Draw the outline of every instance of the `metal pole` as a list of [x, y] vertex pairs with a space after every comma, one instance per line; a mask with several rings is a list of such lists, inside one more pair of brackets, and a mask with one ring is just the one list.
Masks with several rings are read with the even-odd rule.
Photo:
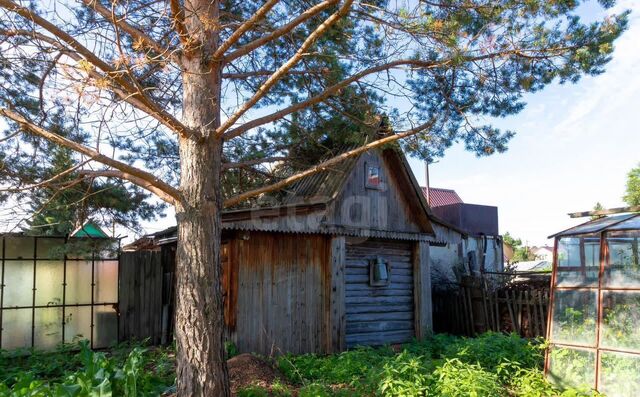
[[122, 240], [118, 239], [118, 244], [117, 259], [118, 263], [117, 267], [118, 275], [116, 279], [117, 303], [116, 302], [117, 334], [117, 342], [120, 342], [120, 312], [119, 308], [120, 300], [120, 270], [121, 264], [120, 260], [121, 256], [121, 241]]
[[33, 277], [32, 300], [32, 322], [31, 343], [31, 347], [34, 348], [35, 346], [35, 317], [36, 295], [36, 277], [37, 269], [36, 271], [37, 261], [37, 247], [38, 237], [34, 237], [33, 260]]
[[65, 234], [64, 243], [63, 266], [63, 282], [62, 287], [63, 285], [62, 298], [62, 344], [66, 343], [65, 342], [65, 336], [66, 314], [66, 298], [67, 276], [67, 261], [66, 248], [68, 240], [68, 236]]
[[[552, 276], [551, 281], [549, 298], [547, 312], [547, 325], [546, 336], [548, 340], [551, 340], [552, 324], [554, 304], [554, 298], [556, 281], [558, 269], [558, 245], [560, 240], [557, 236], [554, 240], [554, 244], [552, 264]], [[545, 377], [548, 374], [550, 362], [551, 346], [547, 350], [545, 357], [544, 370]]]
[[599, 390], [600, 383], [601, 357], [600, 343], [601, 335], [601, 325], [603, 313], [602, 308], [602, 292], [605, 264], [608, 260], [608, 245], [606, 242], [606, 232], [603, 231], [600, 235], [600, 260], [597, 295], [596, 301], [597, 307], [596, 338], [596, 347], [595, 390]]
[[92, 251], [91, 264], [91, 307], [91, 319], [90, 328], [91, 330], [90, 345], [93, 350], [94, 346], [94, 307], [95, 301], [94, 303], [95, 285], [95, 246]]
[[2, 236], [2, 256], [1, 263], [2, 269], [1, 267], [0, 284], [0, 350], [2, 347], [2, 342], [3, 320], [4, 295], [4, 291], [5, 267], [6, 245], [5, 240], [6, 240], [4, 236]]

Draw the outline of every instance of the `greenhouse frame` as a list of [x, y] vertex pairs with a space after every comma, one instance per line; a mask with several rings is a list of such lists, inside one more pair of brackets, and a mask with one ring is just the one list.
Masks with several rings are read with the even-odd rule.
[[28, 349], [49, 350], [63, 343], [71, 343], [84, 339], [89, 340], [91, 348], [104, 348], [118, 341], [118, 318], [117, 313], [119, 261], [119, 239], [80, 237], [29, 236], [18, 233], [0, 233], [0, 350]]
[[550, 344], [545, 362], [545, 373], [550, 380], [561, 387], [575, 387], [596, 390], [609, 396], [640, 396], [640, 269], [638, 245], [640, 236], [640, 212], [598, 218], [551, 236], [555, 239], [551, 295], [551, 307], [547, 333]]

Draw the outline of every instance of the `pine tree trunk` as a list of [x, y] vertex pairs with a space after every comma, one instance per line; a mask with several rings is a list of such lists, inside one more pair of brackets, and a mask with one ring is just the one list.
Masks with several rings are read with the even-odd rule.
[[176, 275], [177, 279], [175, 333], [177, 344], [177, 376], [178, 396], [220, 396], [225, 397], [230, 395], [224, 345], [223, 297], [221, 287], [221, 219], [222, 199], [220, 189], [220, 181], [222, 150], [222, 140], [214, 137], [214, 131], [220, 124], [221, 68], [219, 64], [212, 64], [210, 58], [218, 44], [217, 34], [202, 24], [201, 18], [217, 19], [218, 7], [217, 1], [205, 0], [185, 0], [185, 7], [190, 14], [185, 21], [190, 34], [199, 44], [195, 50], [183, 55], [183, 123], [192, 130], [193, 136], [180, 139], [180, 189], [183, 195], [183, 203], [176, 208], [178, 228], [178, 244], [176, 256]]
[[[178, 396], [229, 396], [228, 376], [225, 358], [224, 339], [223, 302], [221, 287], [221, 270], [220, 257], [221, 235], [219, 183], [219, 151], [216, 147], [219, 142], [210, 145], [187, 141], [182, 143], [180, 148], [182, 165], [181, 183], [186, 201], [194, 201], [177, 213], [178, 229], [176, 308], [175, 331], [177, 346], [177, 374]], [[192, 187], [187, 193], [188, 185]]]

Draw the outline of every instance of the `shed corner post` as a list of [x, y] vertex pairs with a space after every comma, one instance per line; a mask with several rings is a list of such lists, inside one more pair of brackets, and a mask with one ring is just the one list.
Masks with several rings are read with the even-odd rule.
[[330, 256], [328, 265], [329, 277], [326, 292], [328, 296], [328, 317], [327, 332], [328, 336], [327, 341], [327, 353], [334, 353], [342, 351], [346, 349], [346, 342], [345, 337], [346, 333], [345, 302], [345, 271], [346, 249], [346, 240], [344, 236], [332, 236], [330, 243]]
[[431, 285], [431, 276], [429, 246], [428, 241], [417, 241], [414, 246], [413, 264], [414, 282], [414, 293], [415, 329], [416, 337], [419, 341], [432, 334], [433, 330], [432, 308]]

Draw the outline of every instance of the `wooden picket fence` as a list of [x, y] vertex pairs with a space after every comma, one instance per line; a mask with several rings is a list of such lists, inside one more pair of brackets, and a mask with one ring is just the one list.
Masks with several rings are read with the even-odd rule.
[[[514, 280], [513, 274], [494, 274], [481, 277], [464, 277], [462, 281], [453, 288], [445, 290], [433, 290], [433, 315], [434, 331], [464, 336], [473, 336], [488, 331], [509, 333], [514, 332], [524, 337], [531, 338], [546, 335], [549, 304], [549, 278], [546, 274], [521, 280]], [[508, 281], [502, 280], [509, 277]]]

